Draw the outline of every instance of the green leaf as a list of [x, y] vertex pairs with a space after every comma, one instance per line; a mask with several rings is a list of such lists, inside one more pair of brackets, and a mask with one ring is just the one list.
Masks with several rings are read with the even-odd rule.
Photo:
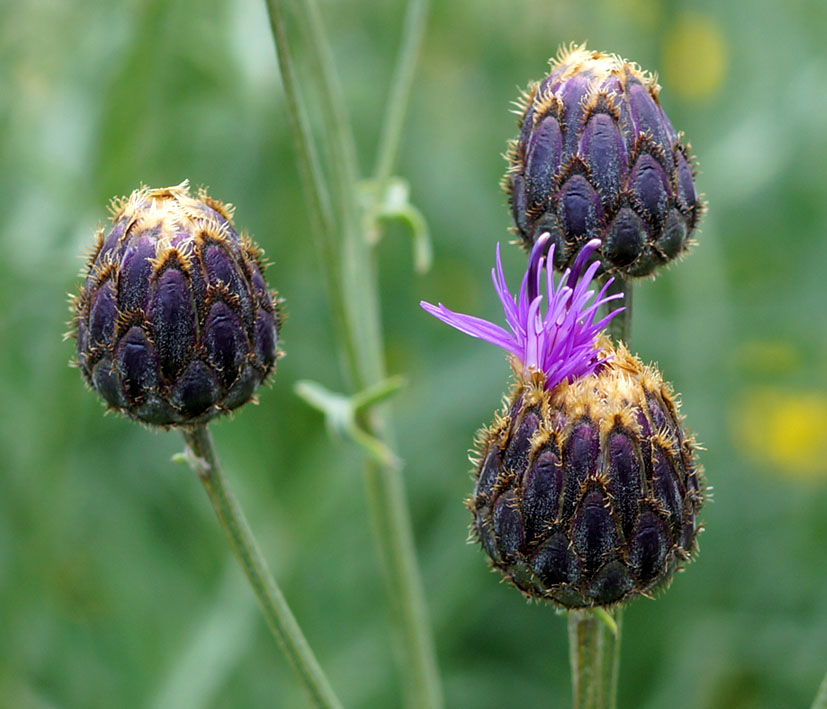
[[398, 466], [399, 462], [392, 450], [381, 440], [365, 431], [359, 423], [360, 419], [368, 413], [370, 408], [386, 400], [401, 389], [405, 383], [404, 378], [394, 375], [352, 396], [348, 396], [329, 390], [317, 382], [306, 380], [297, 381], [294, 388], [295, 393], [307, 403], [324, 414], [328, 432], [350, 439], [371, 456], [384, 465]]
[[365, 232], [370, 243], [374, 244], [379, 242], [383, 236], [382, 223], [396, 220], [408, 227], [413, 243], [413, 258], [415, 271], [420, 274], [426, 273], [432, 265], [432, 245], [427, 222], [421, 211], [410, 202], [410, 187], [408, 181], [399, 177], [392, 177], [387, 182], [381, 195], [377, 194], [378, 184], [375, 180], [364, 180], [360, 186], [361, 197], [365, 213]]

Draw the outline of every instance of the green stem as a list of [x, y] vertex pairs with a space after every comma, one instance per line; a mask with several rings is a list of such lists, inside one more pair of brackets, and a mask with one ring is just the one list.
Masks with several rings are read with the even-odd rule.
[[407, 704], [412, 707], [434, 708], [443, 706], [442, 691], [427, 608], [415, 553], [404, 484], [399, 467], [385, 466], [368, 459], [366, 466], [365, 478], [374, 526], [376, 530], [380, 557], [384, 567], [390, 605], [405, 654], [404, 661], [408, 670], [406, 680]]
[[590, 610], [574, 610], [568, 612], [568, 627], [570, 647], [570, 660], [572, 675], [573, 709], [614, 709], [616, 705], [617, 673], [619, 660], [621, 613], [619, 608], [613, 614], [606, 611], [600, 611], [608, 617], [602, 619], [598, 613]]
[[[372, 284], [374, 280], [370, 248], [361, 230], [359, 195], [357, 188], [359, 177], [354, 140], [349, 117], [335, 69], [335, 64], [316, 0], [294, 0], [291, 4], [296, 12], [300, 31], [306, 38], [305, 46], [311, 86], [315, 89], [329, 163], [330, 182], [337, 222], [333, 241], [338, 252], [339, 290], [338, 298], [345, 314], [346, 330], [344, 338], [348, 348], [346, 364], [354, 389], [361, 390], [384, 378], [381, 328], [378, 304]], [[280, 13], [280, 0], [267, 0], [271, 15]], [[272, 21], [284, 23], [279, 17]]]
[[[376, 243], [380, 240], [382, 226], [380, 222], [382, 205], [389, 185], [403, 135], [404, 121], [411, 91], [417, 59], [424, 35], [428, 9], [428, 0], [409, 0], [403, 22], [402, 39], [391, 84], [390, 94], [379, 140], [373, 178], [375, 183], [375, 197], [372, 204], [365, 210], [363, 217], [363, 230], [370, 243]], [[429, 254], [416, 266], [417, 272], [431, 259]]]
[[821, 684], [816, 697], [812, 705], [812, 709], [827, 709], [827, 676], [826, 674]]
[[570, 659], [572, 682], [573, 709], [587, 709], [598, 707], [597, 698], [599, 692], [600, 662], [602, 658], [601, 648], [603, 633], [603, 623], [593, 614], [587, 611], [568, 611], [568, 624]]
[[307, 201], [311, 229], [321, 260], [324, 281], [326, 285], [337, 337], [345, 351], [345, 362], [355, 359], [354, 345], [347, 322], [347, 314], [343, 300], [339, 296], [342, 290], [339, 249], [336, 231], [332, 218], [329, 189], [320, 165], [305, 106], [299, 90], [292, 50], [287, 36], [282, 5], [282, 0], [267, 0], [272, 32], [274, 36], [278, 60], [287, 103], [291, 129], [298, 157], [297, 161], [304, 194]]
[[382, 127], [374, 173], [377, 184], [377, 191], [381, 196], [392, 173], [401, 140], [406, 112], [414, 76], [417, 58], [424, 34], [425, 26], [428, 10], [428, 0], [409, 0], [403, 24], [402, 39], [391, 86], [391, 91]]
[[[315, 0], [295, 0], [293, 4], [300, 27], [308, 39], [306, 46], [312, 86], [318, 99], [329, 167], [337, 229], [330, 239], [340, 251], [336, 266], [337, 284], [328, 290], [332, 308], [343, 308], [344, 332], [340, 333], [352, 390], [361, 392], [386, 378], [375, 259], [363, 231], [356, 188], [358, 172], [352, 131], [335, 70], [335, 65]], [[421, 578], [418, 569], [401, 469], [393, 461], [383, 465], [368, 459], [365, 473], [366, 489], [387, 584], [390, 608], [401, 640], [409, 705], [417, 707], [441, 707], [441, 689]], [[390, 173], [397, 146], [419, 40], [415, 37], [424, 27], [425, 2], [413, 0], [406, 16], [403, 45], [396, 75], [403, 80], [394, 89], [388, 113], [395, 125], [386, 128], [379, 154], [383, 171]], [[393, 442], [382, 410], [376, 409], [359, 414], [358, 427], [393, 450]], [[277, 44], [287, 44], [281, 0], [266, 0]], [[283, 77], [292, 71], [289, 52], [277, 51]], [[306, 120], [295, 113], [300, 99], [287, 100], [295, 124]], [[298, 85], [285, 83], [285, 92], [298, 94]], [[307, 151], [299, 150], [299, 162], [308, 160]], [[315, 189], [308, 179], [305, 188]]]
[[624, 609], [622, 605], [616, 608], [614, 612], [614, 618], [616, 626], [616, 631], [611, 639], [611, 660], [610, 665], [607, 664], [609, 671], [605, 684], [608, 691], [608, 705], [609, 709], [616, 709], [619, 674], [621, 641], [623, 615]]
[[342, 706], [330, 686], [276, 582], [270, 574], [245, 518], [228, 485], [216, 453], [210, 433], [205, 425], [200, 425], [191, 430], [182, 430], [188, 449], [187, 460], [201, 481], [216, 513], [220, 525], [231, 544], [232, 549], [256, 595], [268, 624], [286, 656], [298, 673], [314, 704], [319, 707], [337, 708]]

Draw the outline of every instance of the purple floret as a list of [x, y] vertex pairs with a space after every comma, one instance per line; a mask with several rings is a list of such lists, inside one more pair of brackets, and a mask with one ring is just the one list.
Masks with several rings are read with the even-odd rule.
[[[422, 301], [421, 306], [429, 313], [462, 332], [501, 347], [516, 357], [527, 375], [533, 371], [542, 371], [546, 378], [546, 389], [552, 389], [567, 378], [570, 382], [593, 373], [601, 362], [596, 344], [599, 333], [614, 316], [624, 309], [620, 307], [595, 323], [599, 308], [606, 303], [623, 297], [621, 293], [606, 296], [606, 292], [613, 279], [609, 279], [596, 296], [594, 290], [588, 290], [600, 263], [596, 261], [585, 267], [589, 258], [600, 245], [599, 240], [593, 239], [581, 250], [571, 269], [567, 269], [555, 287], [552, 269], [546, 266], [553, 261], [554, 245], [550, 247], [547, 258], [543, 255], [550, 237], [545, 233], [534, 244], [518, 295], [513, 297], [505, 282], [498, 243], [496, 253], [496, 268], [492, 270], [492, 280], [503, 307], [510, 332], [497, 325], [477, 317], [453, 312], [440, 304], [436, 306]], [[545, 281], [545, 293], [540, 292]], [[545, 309], [540, 309], [545, 298]]]

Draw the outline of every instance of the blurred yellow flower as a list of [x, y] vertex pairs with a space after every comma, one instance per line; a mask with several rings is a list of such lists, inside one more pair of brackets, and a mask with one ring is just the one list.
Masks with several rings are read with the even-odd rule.
[[669, 94], [676, 94], [686, 100], [702, 100], [710, 97], [721, 88], [727, 68], [727, 51], [724, 36], [716, 20], [708, 15], [694, 13], [681, 15], [667, 32], [664, 43], [662, 67], [665, 81]]
[[784, 389], [759, 389], [746, 392], [736, 403], [732, 412], [731, 420], [734, 442], [744, 457], [774, 469], [781, 474], [804, 478], [827, 476], [827, 393], [806, 391], [801, 392]]

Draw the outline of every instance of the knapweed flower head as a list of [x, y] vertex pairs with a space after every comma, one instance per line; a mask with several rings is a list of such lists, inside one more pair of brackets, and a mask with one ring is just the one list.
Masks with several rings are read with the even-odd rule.
[[[683, 426], [675, 393], [655, 368], [645, 366], [621, 344], [614, 346], [601, 330], [611, 315], [595, 322], [596, 310], [614, 297], [587, 290], [597, 264], [582, 267], [597, 245], [590, 242], [555, 289], [550, 270], [540, 255], [547, 240], [544, 235], [535, 244], [519, 295], [513, 298], [506, 287], [499, 261], [493, 275], [511, 333], [488, 322], [422, 303], [427, 311], [465, 333], [491, 342], [511, 352], [515, 360], [515, 384], [492, 424], [478, 432], [473, 460], [475, 485], [467, 504], [472, 513], [472, 536], [480, 542], [494, 567], [527, 597], [551, 602], [566, 608], [608, 606], [664, 588], [695, 551], [700, 527], [696, 516], [704, 501], [703, 477], [695, 458], [696, 445]], [[543, 276], [547, 287], [545, 296], [538, 294]], [[540, 314], [542, 298], [547, 300], [547, 312]]]
[[599, 256], [606, 271], [627, 276], [646, 276], [685, 252], [704, 207], [695, 190], [693, 162], [688, 149], [660, 106], [658, 83], [649, 73], [615, 55], [585, 50], [585, 46], [572, 46], [559, 52], [546, 79], [531, 83], [518, 102], [520, 133], [509, 145], [507, 156], [509, 167], [502, 184], [508, 193], [515, 227], [524, 244], [530, 246], [543, 233], [549, 232], [555, 245], [554, 264], [560, 271], [571, 263], [584, 245], [594, 238], [600, 239]]
[[[512, 354], [515, 367], [528, 377], [534, 372], [541, 372], [548, 390], [565, 380], [573, 381], [595, 371], [603, 362], [595, 347], [596, 337], [620, 308], [595, 322], [600, 307], [616, 298], [622, 298], [622, 294], [605, 295], [612, 279], [608, 280], [597, 295], [588, 288], [599, 266], [596, 261], [585, 267], [590, 257], [600, 244], [596, 239], [585, 245], [572, 266], [555, 286], [552, 268], [546, 268], [547, 260], [544, 253], [550, 239], [548, 234], [539, 237], [531, 251], [528, 268], [523, 278], [519, 293], [515, 296], [510, 293], [504, 278], [498, 244], [496, 255], [496, 266], [491, 273], [495, 289], [504, 309], [509, 332], [497, 325], [476, 317], [453, 312], [441, 304], [435, 306], [425, 302], [420, 303], [426, 311], [462, 332], [499, 346]], [[555, 245], [551, 244], [548, 261], [553, 259]]]
[[126, 198], [113, 201], [111, 229], [98, 229], [79, 293], [72, 301], [72, 333], [77, 339], [77, 363], [87, 383], [101, 396], [109, 408], [148, 424], [163, 426], [198, 424], [247, 403], [275, 367], [280, 320], [277, 295], [269, 290], [262, 275], [263, 253], [248, 237], [234, 230], [231, 207], [209, 197], [203, 189], [192, 197], [186, 181], [178, 186], [160, 189], [140, 188]]

